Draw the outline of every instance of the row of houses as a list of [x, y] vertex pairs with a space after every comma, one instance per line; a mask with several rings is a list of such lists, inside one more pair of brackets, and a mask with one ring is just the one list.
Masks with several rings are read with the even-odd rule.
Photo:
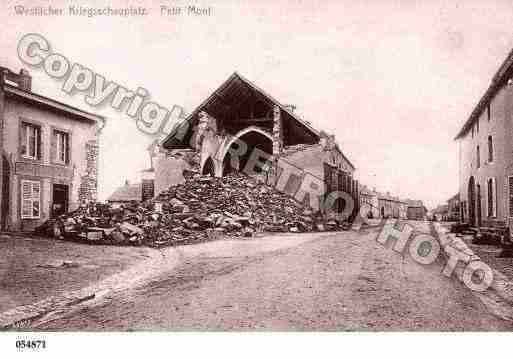
[[370, 218], [392, 218], [418, 220], [426, 220], [427, 210], [421, 200], [401, 199], [399, 197], [393, 196], [388, 192], [384, 193], [379, 192], [374, 189], [370, 189], [363, 185], [360, 189], [360, 204], [362, 207], [365, 203], [369, 208], [369, 213], [366, 215]]
[[[173, 130], [152, 152], [152, 167], [145, 171], [142, 183], [134, 185], [127, 183], [111, 196], [110, 201], [119, 204], [152, 197], [172, 185], [183, 181], [183, 169], [193, 167], [202, 173], [218, 177], [250, 168], [254, 175], [267, 177], [267, 181], [278, 184], [279, 189], [291, 195], [304, 192], [304, 186], [314, 189], [313, 197], [323, 198], [329, 190], [345, 190], [357, 201], [358, 183], [353, 177], [355, 168], [332, 135], [317, 130], [295, 113], [295, 107], [281, 103], [238, 73], [234, 73]], [[0, 146], [2, 153], [0, 184], [1, 190], [0, 220], [2, 229], [16, 229], [29, 230], [39, 225], [47, 219], [75, 209], [85, 203], [97, 200], [99, 136], [105, 125], [105, 118], [44, 96], [32, 91], [32, 78], [25, 69], [17, 73], [0, 66]], [[320, 208], [321, 203], [314, 200], [309, 203]], [[270, 166], [251, 166], [255, 164], [270, 163]], [[193, 157], [195, 161], [184, 161], [184, 157]], [[285, 168], [288, 176], [282, 175]]]
[[[296, 196], [307, 187], [313, 190], [311, 194], [321, 200], [331, 191], [337, 190], [349, 193], [356, 202], [356, 212], [362, 202], [371, 204], [372, 216], [419, 219], [426, 217], [421, 201], [400, 200], [388, 194], [372, 193], [366, 190], [361, 191], [358, 182], [354, 177], [355, 167], [343, 152], [335, 137], [312, 127], [310, 123], [296, 114], [294, 106], [283, 104], [239, 74], [235, 72], [186, 118], [175, 126], [171, 133], [152, 150], [152, 167], [144, 172], [142, 183], [134, 185], [127, 183], [112, 195], [109, 201], [119, 204], [152, 197], [170, 186], [183, 180], [182, 169], [193, 167], [201, 173], [220, 177], [236, 171], [250, 170], [282, 191]], [[1, 193], [0, 220], [2, 229], [15, 229], [30, 230], [47, 219], [75, 209], [85, 203], [97, 200], [99, 136], [105, 125], [105, 118], [41, 95], [32, 90], [32, 78], [25, 69], [17, 73], [0, 66], [0, 146], [2, 153], [0, 184]], [[321, 202], [310, 200], [310, 204], [320, 209]], [[267, 164], [260, 168], [252, 163]]]
[[441, 205], [437, 206], [432, 212], [432, 216], [434, 220], [441, 221], [452, 221], [456, 222], [460, 221], [460, 196], [458, 192], [446, 202], [448, 203]]

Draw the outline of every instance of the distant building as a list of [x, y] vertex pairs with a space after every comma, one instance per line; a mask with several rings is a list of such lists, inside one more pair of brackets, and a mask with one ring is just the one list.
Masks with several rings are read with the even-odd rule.
[[406, 200], [407, 206], [407, 218], [411, 220], [425, 220], [427, 216], [427, 210], [422, 201], [418, 200], [412, 200], [408, 199]]
[[440, 205], [435, 208], [432, 212], [433, 220], [442, 221], [448, 221], [449, 219], [449, 212], [448, 208], [449, 208], [447, 204], [443, 204], [445, 205]]
[[397, 204], [399, 212], [399, 219], [407, 219], [407, 210], [408, 206], [406, 201], [404, 200], [398, 199]]
[[395, 198], [391, 196], [389, 192], [385, 193], [379, 193], [378, 196], [378, 204], [379, 208], [380, 218], [394, 218], [394, 208], [397, 208], [396, 202]]
[[369, 205], [369, 211], [366, 215], [370, 218], [380, 218], [380, 216], [378, 194], [375, 190], [372, 190], [365, 186], [360, 188], [360, 204], [361, 206], [365, 204]]
[[97, 188], [99, 145], [99, 135], [105, 124], [104, 117], [84, 111], [69, 105], [41, 95], [32, 91], [32, 78], [25, 69], [17, 73], [0, 66], [0, 147], [2, 151], [0, 186], [1, 190], [0, 223], [2, 229], [13, 230], [30, 230], [50, 218], [78, 208], [81, 204], [97, 200]]
[[448, 209], [448, 220], [451, 221], [459, 221], [460, 219], [460, 214], [461, 210], [460, 205], [460, 197], [459, 193], [452, 197], [447, 201]]
[[127, 180], [124, 185], [117, 188], [114, 192], [106, 201], [114, 207], [117, 207], [135, 202], [142, 202], [142, 184], [140, 183], [130, 184], [128, 180]]

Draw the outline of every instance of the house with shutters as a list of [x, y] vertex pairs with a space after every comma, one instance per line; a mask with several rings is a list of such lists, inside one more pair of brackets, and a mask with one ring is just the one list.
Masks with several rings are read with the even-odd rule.
[[475, 227], [500, 227], [513, 225], [513, 97], [513, 49], [497, 70], [485, 92], [456, 136], [459, 154], [459, 194], [460, 216], [463, 221]]
[[25, 69], [17, 73], [0, 66], [0, 146], [2, 153], [0, 184], [1, 192], [0, 218], [2, 230], [30, 230], [49, 218], [77, 208], [80, 204], [97, 200], [98, 161], [99, 149], [98, 137], [105, 124], [105, 119], [101, 116], [87, 112], [39, 94], [32, 90], [32, 78]]

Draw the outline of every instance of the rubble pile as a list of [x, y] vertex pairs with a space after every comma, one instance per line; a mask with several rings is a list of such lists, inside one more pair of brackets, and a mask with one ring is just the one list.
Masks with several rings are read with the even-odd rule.
[[340, 223], [334, 220], [325, 220], [321, 214], [296, 201], [291, 197], [276, 190], [271, 187], [252, 178], [236, 174], [219, 178], [188, 173], [185, 182], [171, 187], [152, 200], [142, 204], [135, 204], [114, 210], [107, 205], [92, 205], [48, 222], [38, 229], [42, 232], [59, 237], [77, 238], [89, 241], [122, 245], [146, 245], [156, 247], [198, 242], [216, 238], [223, 234], [234, 236], [250, 237], [259, 232], [304, 232], [346, 229], [348, 223]]

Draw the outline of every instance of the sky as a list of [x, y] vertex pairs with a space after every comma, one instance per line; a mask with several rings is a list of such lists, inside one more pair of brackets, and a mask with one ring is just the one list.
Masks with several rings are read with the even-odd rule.
[[[0, 5], [0, 64], [16, 71], [27, 66], [18, 58], [16, 50], [19, 41], [26, 33], [39, 33], [49, 41], [54, 51], [132, 90], [142, 87], [148, 90], [152, 100], [170, 109], [175, 105], [182, 106], [188, 114], [236, 70], [281, 102], [297, 105], [296, 111], [316, 128], [334, 134], [344, 153], [357, 168], [356, 176], [364, 185], [405, 198], [421, 199], [430, 208], [443, 203], [458, 191], [457, 145], [453, 139], [486, 89], [495, 71], [513, 46], [513, 5], [508, 1], [354, 1], [261, 1], [135, 2], [131, 4], [148, 7], [149, 15], [141, 17], [52, 17], [20, 16], [15, 14], [14, 5], [67, 7], [68, 5], [125, 7], [131, 3], [126, 1], [87, 1], [80, 2], [7, 0]], [[141, 170], [150, 167], [146, 148], [154, 139], [140, 132], [131, 118], [106, 107], [98, 109], [85, 104], [83, 93], [68, 95], [61, 90], [62, 84], [38, 68], [29, 70], [33, 78], [33, 91], [108, 117], [108, 123], [101, 136], [100, 199], [105, 200], [124, 180], [137, 181]], [[195, 5], [211, 8], [211, 16], [161, 16], [160, 4], [180, 6]]]

